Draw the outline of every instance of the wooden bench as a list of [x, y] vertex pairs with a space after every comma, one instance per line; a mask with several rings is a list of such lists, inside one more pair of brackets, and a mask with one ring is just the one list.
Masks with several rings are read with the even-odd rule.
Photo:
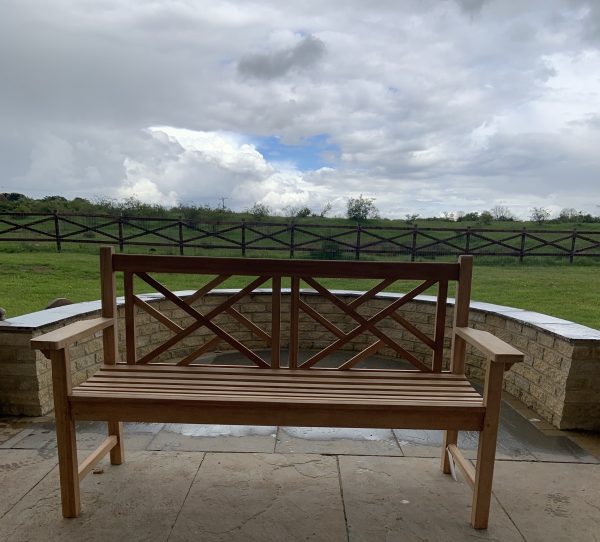
[[[457, 263], [413, 263], [351, 262], [152, 256], [114, 254], [111, 247], [101, 248], [101, 318], [80, 321], [31, 340], [32, 346], [51, 358], [63, 516], [76, 517], [80, 512], [79, 483], [108, 452], [113, 465], [124, 461], [122, 421], [187, 423], [386, 428], [445, 429], [441, 468], [447, 475], [455, 464], [473, 488], [472, 526], [486, 529], [488, 522], [503, 374], [513, 363], [522, 361], [523, 354], [487, 332], [467, 327], [473, 258], [464, 255]], [[82, 338], [102, 331], [104, 365], [84, 383], [72, 387], [68, 348]], [[77, 464], [75, 420], [107, 420], [109, 437], [84, 462]], [[437, 286], [436, 322], [427, 329], [397, 311], [432, 286]], [[170, 330], [171, 338], [141, 355], [136, 342], [136, 317], [145, 312]], [[236, 309], [256, 288], [271, 282], [270, 323], [260, 326]], [[376, 285], [347, 304], [322, 285], [323, 278], [376, 279]], [[191, 282], [206, 274], [213, 277], [192, 295], [180, 298], [152, 277], [150, 273], [187, 273]], [[331, 334], [331, 343], [300, 361], [301, 323], [312, 319]], [[465, 378], [465, 350], [468, 343], [488, 358], [483, 396]], [[377, 306], [389, 303], [370, 316], [361, 314], [360, 307], [399, 279], [421, 282], [402, 297], [378, 299]], [[140, 280], [165, 296], [183, 316], [168, 318], [133, 292]], [[301, 280], [320, 295], [320, 302], [331, 302], [353, 325], [336, 324], [317, 311], [300, 293]], [[251, 366], [201, 365], [201, 356], [225, 344], [241, 354]], [[321, 368], [320, 362], [364, 333], [372, 342], [335, 369]], [[443, 368], [444, 335], [449, 281], [457, 281], [449, 370]], [[232, 275], [248, 276], [248, 286], [221, 298], [220, 305], [201, 306], [206, 295]], [[125, 362], [119, 360], [115, 273], [124, 273]], [[269, 356], [247, 347], [220, 323], [225, 315], [268, 345]], [[384, 320], [425, 345], [432, 353], [425, 360], [402, 346], [401, 341], [377, 326]], [[476, 468], [464, 458], [457, 446], [458, 430], [480, 431]], [[399, 360], [399, 369], [389, 370], [358, 368], [359, 363], [383, 348], [393, 351]], [[213, 337], [198, 341], [183, 358], [159, 361], [173, 346], [202, 329], [211, 331]], [[290, 281], [289, 320], [282, 315], [282, 281]], [[288, 360], [282, 360], [282, 346], [289, 350]], [[413, 368], [401, 369], [406, 360]]]

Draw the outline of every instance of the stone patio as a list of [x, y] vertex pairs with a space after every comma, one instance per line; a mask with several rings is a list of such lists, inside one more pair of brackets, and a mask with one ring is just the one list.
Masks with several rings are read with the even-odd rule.
[[[535, 418], [532, 412], [508, 396], [503, 406], [490, 526], [487, 531], [474, 531], [469, 526], [471, 490], [462, 479], [457, 482], [439, 471], [441, 432], [429, 431], [184, 425], [180, 424], [125, 424], [127, 458], [123, 466], [110, 466], [106, 460], [82, 482], [82, 516], [68, 521], [61, 517], [53, 421], [50, 417], [4, 419], [0, 424], [0, 541], [16, 541], [210, 541], [459, 541], [463, 540], [592, 542], [600, 540], [600, 479], [598, 435], [566, 434]], [[104, 438], [104, 423], [80, 423], [79, 448], [83, 456]], [[477, 434], [461, 433], [461, 444], [468, 457], [475, 457]]]

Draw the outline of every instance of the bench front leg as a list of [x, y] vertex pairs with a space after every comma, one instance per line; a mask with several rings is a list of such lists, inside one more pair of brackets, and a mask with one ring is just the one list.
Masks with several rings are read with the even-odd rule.
[[504, 364], [488, 362], [484, 391], [484, 402], [486, 409], [483, 428], [479, 434], [479, 439], [473, 493], [471, 523], [474, 529], [484, 529], [488, 528], [488, 522], [492, 491], [492, 486], [500, 411], [504, 370]]
[[124, 456], [122, 426], [122, 422], [108, 422], [108, 430], [109, 438], [79, 467], [77, 457], [75, 423], [71, 410], [69, 399], [72, 390], [71, 371], [68, 348], [80, 339], [94, 334], [99, 331], [103, 331], [103, 340], [106, 362], [115, 364], [116, 360], [116, 336], [115, 319], [111, 317], [102, 317], [93, 319], [80, 321], [32, 339], [31, 346], [43, 352], [45, 356], [51, 360], [57, 441], [63, 516], [69, 518], [78, 516], [80, 512], [80, 481], [100, 458], [109, 451], [112, 464], [122, 464]]
[[80, 513], [80, 492], [75, 428], [75, 422], [72, 416], [68, 397], [71, 391], [71, 373], [67, 348], [48, 352], [52, 365], [52, 373], [55, 414], [61, 495], [63, 517], [68, 518], [78, 517]]
[[524, 355], [512, 346], [486, 331], [463, 327], [456, 327], [454, 340], [462, 345], [464, 357], [464, 345], [468, 344], [485, 355], [487, 365], [483, 398], [485, 413], [483, 427], [479, 435], [478, 453], [475, 474], [471, 523], [475, 529], [485, 529], [488, 525], [498, 428], [499, 422], [504, 372], [514, 364], [523, 361]]

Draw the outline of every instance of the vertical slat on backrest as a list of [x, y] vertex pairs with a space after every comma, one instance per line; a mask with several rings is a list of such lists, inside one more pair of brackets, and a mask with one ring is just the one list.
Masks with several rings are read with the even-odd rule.
[[448, 286], [448, 281], [442, 279], [438, 284], [438, 291], [436, 309], [436, 314], [434, 336], [434, 347], [432, 367], [433, 372], [440, 373], [442, 368], [444, 341], [446, 310]]
[[280, 315], [281, 293], [281, 276], [274, 276], [272, 280], [272, 314], [271, 319], [272, 323], [271, 330], [271, 368], [280, 368]]
[[300, 279], [296, 276], [292, 276], [291, 281], [290, 319], [289, 354], [289, 368], [293, 369], [297, 368], [299, 343], [299, 312], [300, 308], [299, 303], [299, 291]]
[[[464, 255], [459, 257], [460, 271], [455, 300], [453, 327], [465, 327], [468, 325], [471, 290], [473, 257]], [[458, 374], [464, 374], [465, 368], [465, 354], [466, 344], [464, 340], [453, 333], [453, 341], [451, 355], [451, 372]]]
[[115, 274], [113, 270], [112, 259], [114, 252], [113, 247], [101, 247], [100, 252], [101, 303], [101, 316], [107, 318], [114, 318], [114, 325], [108, 327], [103, 330], [103, 340], [104, 364], [115, 364], [118, 360], [117, 310], [116, 303], [116, 291]]
[[136, 364], [136, 337], [135, 314], [136, 311], [134, 301], [134, 273], [127, 270], [124, 274], [124, 286], [125, 308], [125, 324], [126, 346], [126, 360], [128, 364]]

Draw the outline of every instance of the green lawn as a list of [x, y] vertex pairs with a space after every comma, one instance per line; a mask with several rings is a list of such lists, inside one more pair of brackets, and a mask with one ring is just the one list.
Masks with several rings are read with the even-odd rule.
[[[527, 265], [478, 265], [476, 258], [472, 299], [532, 310], [563, 318], [595, 328], [600, 330], [600, 282], [598, 278], [600, 266], [593, 265], [577, 266], [559, 265], [549, 266]], [[0, 305], [6, 309], [9, 317], [40, 310], [56, 297], [66, 297], [75, 302], [99, 299], [99, 285], [98, 255], [74, 253], [29, 252], [25, 253], [0, 253], [0, 264], [2, 283], [0, 290]], [[175, 289], [192, 289], [202, 285], [198, 283], [191, 284], [189, 276], [162, 277], [168, 286]], [[369, 283], [344, 280], [325, 281], [328, 286], [349, 289], [366, 289]], [[246, 279], [240, 278], [226, 282], [224, 287], [238, 287], [246, 283]], [[393, 288], [405, 292], [408, 285], [399, 285]]]

